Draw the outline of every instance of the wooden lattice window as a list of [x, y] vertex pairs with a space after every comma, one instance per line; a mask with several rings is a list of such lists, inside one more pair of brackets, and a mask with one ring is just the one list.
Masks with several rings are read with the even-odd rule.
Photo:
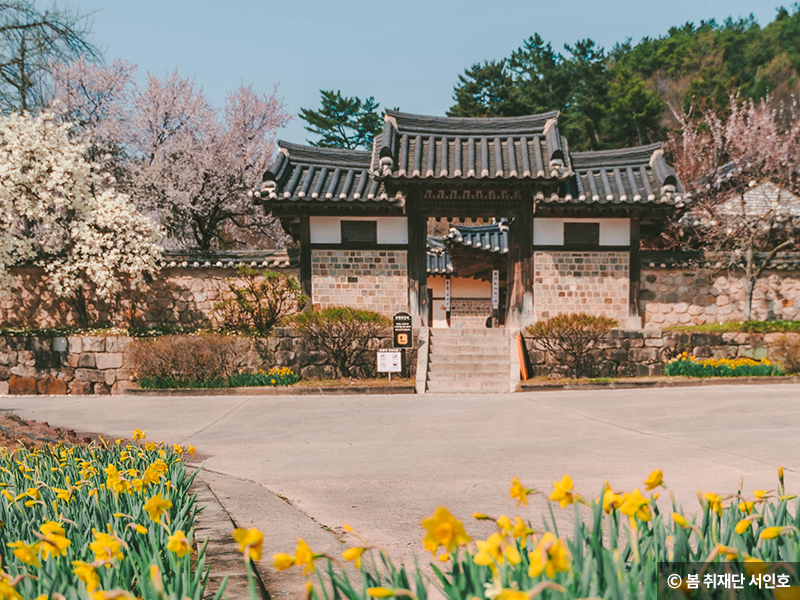
[[599, 223], [564, 223], [564, 247], [570, 247], [593, 248], [599, 246]]
[[341, 220], [341, 242], [344, 244], [350, 243], [363, 244], [377, 244], [377, 221], [353, 221]]

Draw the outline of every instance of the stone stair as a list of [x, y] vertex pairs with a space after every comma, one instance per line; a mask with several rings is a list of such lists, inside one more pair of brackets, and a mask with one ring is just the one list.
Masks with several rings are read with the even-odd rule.
[[468, 329], [445, 329], [431, 328], [430, 333], [430, 343], [426, 389], [427, 393], [458, 393], [509, 392], [509, 339], [504, 328]]

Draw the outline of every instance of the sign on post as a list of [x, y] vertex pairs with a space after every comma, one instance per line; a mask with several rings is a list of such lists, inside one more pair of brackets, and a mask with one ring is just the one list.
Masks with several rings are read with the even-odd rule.
[[402, 357], [400, 349], [379, 349], [377, 352], [377, 371], [380, 373], [388, 373], [390, 382], [391, 380], [391, 373], [402, 373]]
[[445, 280], [445, 310], [449, 312], [451, 309], [451, 283], [449, 275]]
[[411, 316], [407, 313], [396, 313], [393, 318], [393, 340], [395, 348], [411, 348], [413, 344], [413, 340], [412, 331], [413, 333]]
[[492, 270], [492, 308], [495, 310], [499, 308], [499, 270]]

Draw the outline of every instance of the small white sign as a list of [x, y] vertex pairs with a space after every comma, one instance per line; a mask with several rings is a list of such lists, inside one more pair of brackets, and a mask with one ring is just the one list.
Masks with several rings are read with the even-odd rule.
[[398, 373], [402, 371], [401, 351], [398, 349], [380, 349], [377, 353], [377, 371], [384, 373]]
[[499, 270], [492, 270], [492, 309], [499, 309]]
[[449, 277], [445, 281], [445, 310], [450, 312], [451, 308], [451, 283]]

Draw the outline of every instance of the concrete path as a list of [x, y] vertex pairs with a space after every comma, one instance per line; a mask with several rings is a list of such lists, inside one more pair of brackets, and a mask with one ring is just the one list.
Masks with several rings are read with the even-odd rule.
[[[784, 465], [790, 490], [800, 491], [800, 385], [768, 385], [640, 390], [567, 391], [492, 395], [263, 397], [0, 397], [0, 409], [79, 430], [126, 437], [136, 426], [147, 431], [148, 438], [196, 445], [207, 472], [207, 482], [235, 521], [242, 527], [257, 526], [268, 532], [263, 564], [269, 589], [274, 597], [295, 597], [301, 583], [290, 576], [274, 573], [266, 562], [274, 551], [293, 551], [295, 538], [302, 535], [317, 550], [341, 552], [342, 524], [349, 523], [375, 543], [406, 559], [421, 553], [419, 520], [443, 504], [464, 520], [473, 537], [488, 532], [469, 517], [473, 511], [522, 516], [540, 524], [547, 505], [541, 498], [517, 511], [507, 492], [512, 476], [549, 493], [553, 480], [570, 473], [578, 492], [589, 498], [597, 495], [606, 479], [617, 489], [639, 488], [650, 471], [660, 467], [677, 498], [689, 511], [696, 509], [696, 491], [733, 492], [743, 475], [745, 491], [775, 488], [777, 466]], [[573, 512], [556, 509], [560, 525], [569, 528]]]

